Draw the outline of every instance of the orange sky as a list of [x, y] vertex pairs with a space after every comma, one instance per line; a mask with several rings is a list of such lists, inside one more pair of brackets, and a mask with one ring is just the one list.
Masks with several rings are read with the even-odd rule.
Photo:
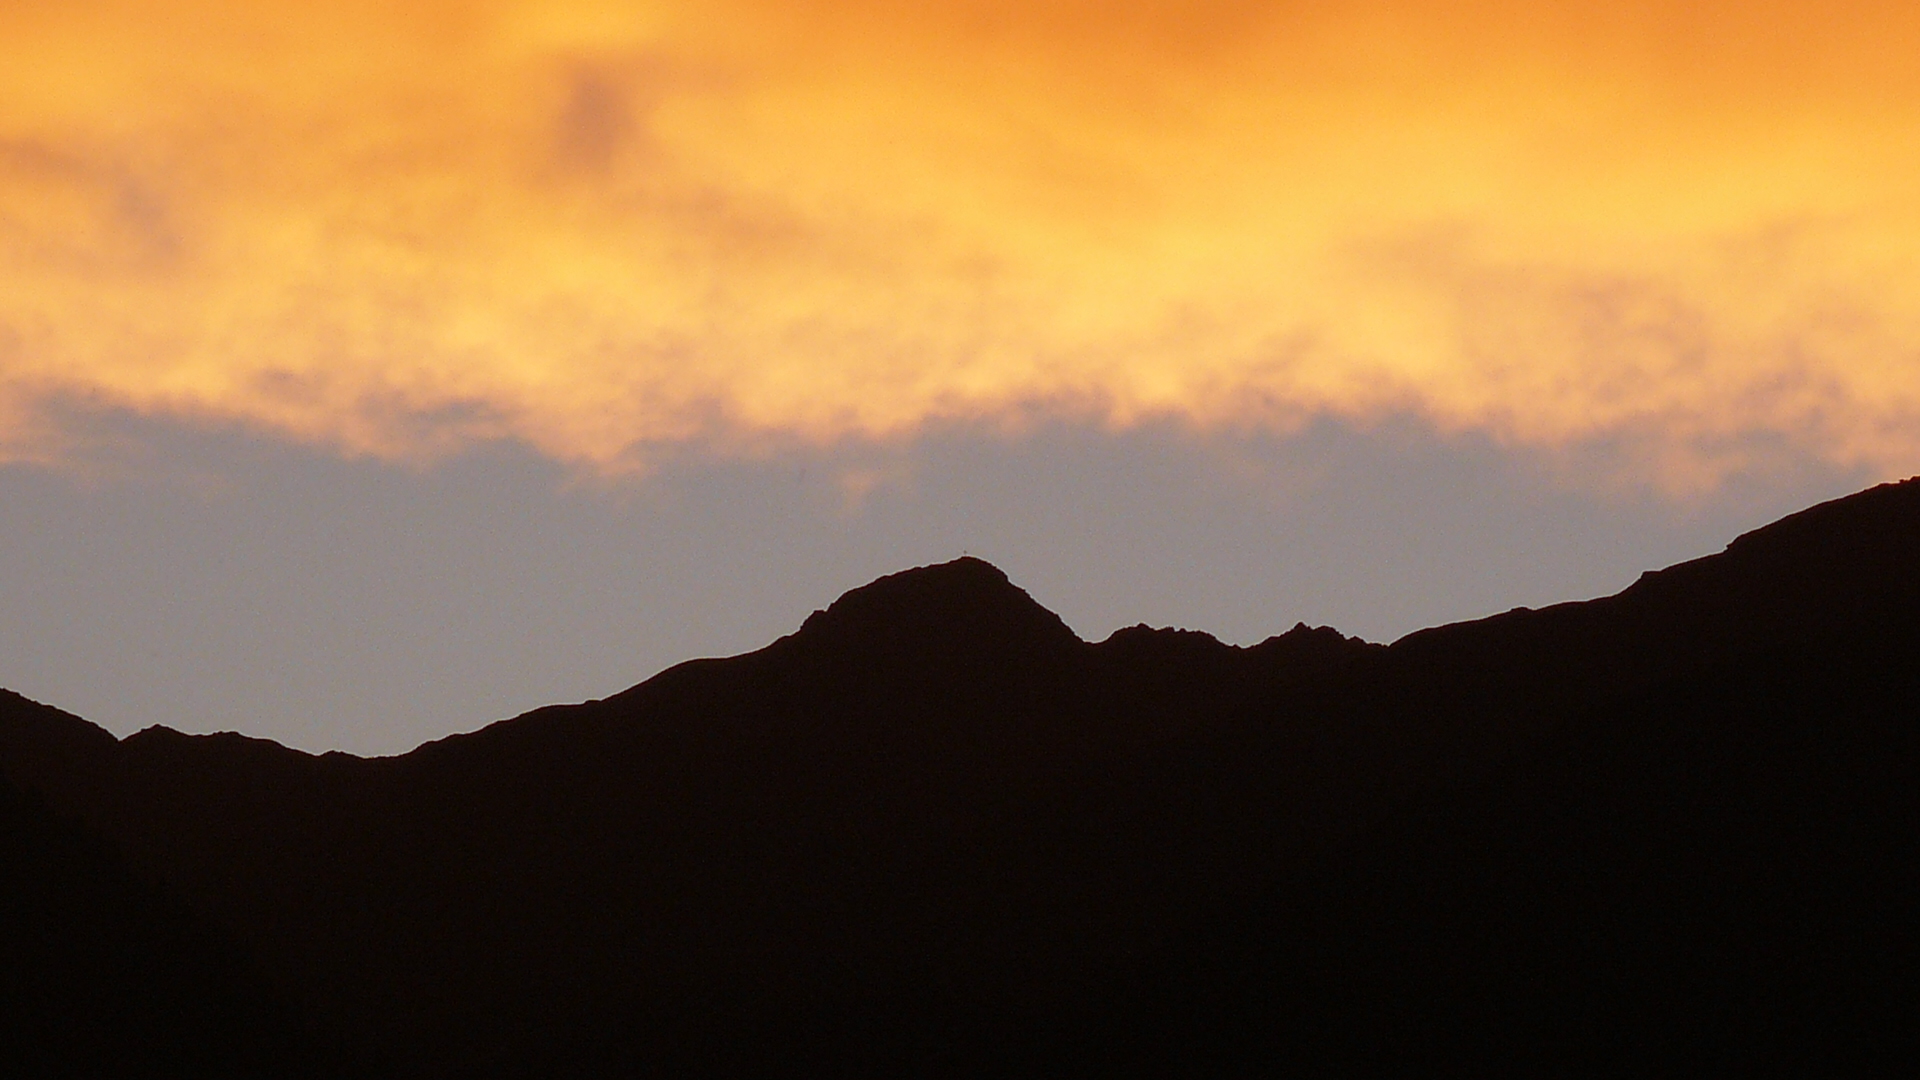
[[1394, 412], [1544, 453], [1598, 441], [1623, 446], [1643, 478], [1675, 491], [1706, 485], [1765, 445], [1890, 475], [1920, 470], [1920, 71], [1920, 11], [1910, 3], [1535, 3], [929, 2], [699, 3], [452, 2], [172, 3], [12, 0], [0, 9], [0, 459], [58, 461], [73, 448], [59, 418], [93, 406], [248, 428], [350, 452], [418, 461], [501, 436], [592, 470], [644, 467], [648, 445], [691, 441], [726, 452], [912, 435], [938, 423], [1017, 426], [1047, 416], [1119, 426], [1166, 416], [1204, 428], [1284, 430], [1318, 414], [1364, 422]]

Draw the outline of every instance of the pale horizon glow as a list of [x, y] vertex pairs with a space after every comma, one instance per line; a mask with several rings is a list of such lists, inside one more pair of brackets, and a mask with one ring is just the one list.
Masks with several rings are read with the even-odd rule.
[[1920, 12], [1899, 3], [1422, 3], [822, 3], [330, 2], [276, 9], [219, 0], [118, 2], [11, 3], [0, 15], [0, 460], [58, 462], [73, 451], [67, 411], [105, 409], [249, 430], [354, 455], [427, 462], [486, 440], [512, 439], [592, 474], [639, 470], [663, 443], [752, 455], [770, 447], [911, 439], [945, 423], [1012, 431], [1050, 419], [1121, 429], [1170, 420], [1207, 431], [1287, 432], [1319, 416], [1363, 424], [1389, 414], [1547, 454], [1594, 442], [1620, 446], [1637, 479], [1673, 493], [1703, 489], [1776, 449], [1888, 478], [1920, 469]]

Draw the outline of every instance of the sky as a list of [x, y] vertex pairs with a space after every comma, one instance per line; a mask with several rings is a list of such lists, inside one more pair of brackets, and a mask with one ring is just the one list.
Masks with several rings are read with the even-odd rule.
[[248, 731], [309, 749], [391, 752], [551, 701], [608, 695], [682, 658], [756, 648], [871, 576], [968, 552], [992, 559], [1089, 638], [1135, 622], [1192, 626], [1247, 644], [1304, 619], [1383, 641], [1431, 623], [1600, 594], [1817, 499], [1920, 471], [1920, 8], [1896, 2], [1406, 2], [710, 0], [701, 3], [12, 0], [0, 8], [0, 683], [128, 732], [150, 724]]

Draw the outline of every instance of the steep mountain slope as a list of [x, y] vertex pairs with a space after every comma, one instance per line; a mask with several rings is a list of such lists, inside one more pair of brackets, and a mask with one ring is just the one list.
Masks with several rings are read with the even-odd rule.
[[1088, 645], [991, 566], [969, 558], [894, 575], [853, 592], [757, 654], [684, 664], [611, 699], [542, 710], [388, 759], [304, 755], [260, 740], [150, 730], [117, 742], [83, 722], [15, 698], [0, 700], [0, 773], [125, 850], [130, 864], [241, 941], [282, 989], [359, 1054], [358, 1070], [442, 1073], [789, 1067], [805, 1058], [955, 1071], [1016, 1062], [1259, 1065], [1309, 1058], [1652, 1060], [1867, 1047], [1911, 1030], [1920, 764], [1920, 483], [1909, 481], [1810, 509], [1608, 598], [1424, 631], [1385, 648], [1302, 627], [1246, 650], [1194, 633], [1136, 628]]

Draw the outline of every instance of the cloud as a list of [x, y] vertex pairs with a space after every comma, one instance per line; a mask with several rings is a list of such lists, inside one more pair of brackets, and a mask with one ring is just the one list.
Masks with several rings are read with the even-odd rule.
[[1920, 213], [1908, 181], [1920, 169], [1920, 16], [1893, 4], [1484, 4], [1003, 3], [333, 3], [276, 8], [208, 0], [9, 5], [0, 29], [0, 456], [49, 461], [65, 452], [58, 410], [78, 403], [255, 430], [353, 453], [424, 461], [482, 440], [515, 439], [593, 471], [632, 468], [663, 443], [744, 452], [780, 444], [911, 438], [933, 425], [1065, 418], [1119, 428], [1165, 418], [1204, 428], [1286, 429], [1322, 415], [1364, 422], [1395, 413], [1547, 453], [1596, 442], [1626, 445], [1646, 478], [1677, 490], [1711, 484], [1768, 445], [1891, 475], [1920, 463]]

